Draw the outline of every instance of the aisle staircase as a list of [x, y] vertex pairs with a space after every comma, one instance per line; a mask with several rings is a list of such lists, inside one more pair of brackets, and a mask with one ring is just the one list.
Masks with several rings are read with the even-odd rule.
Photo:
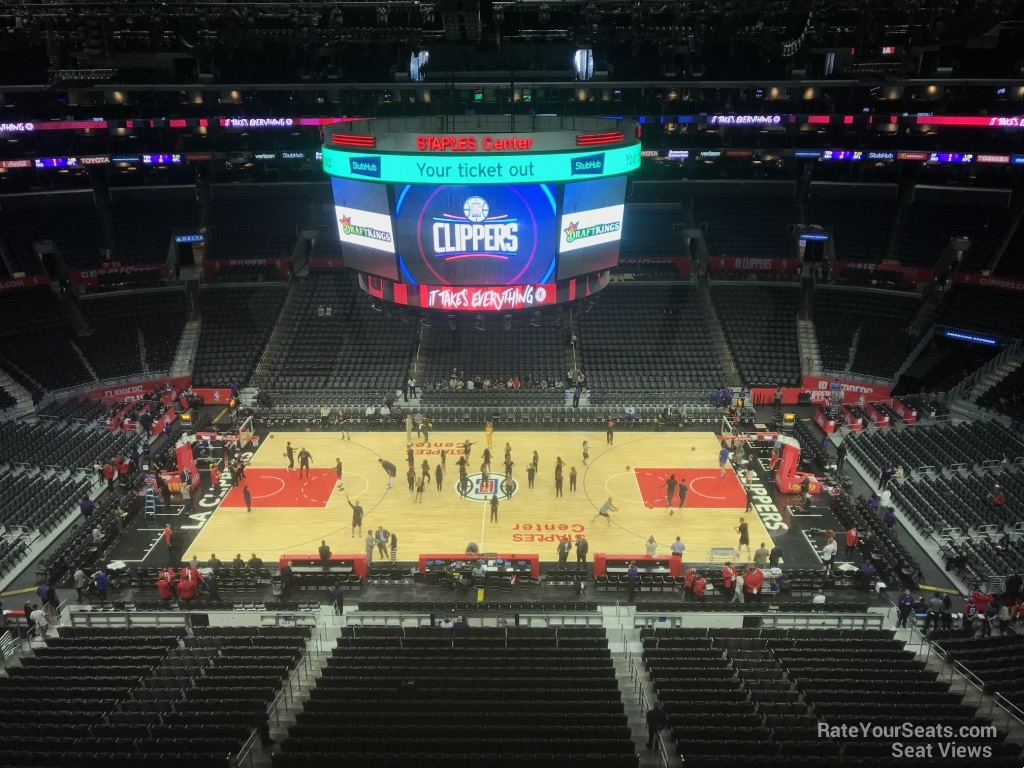
[[9, 393], [18, 403], [7, 411], [0, 412], [0, 421], [20, 418], [34, 412], [31, 393], [15, 380], [4, 370], [0, 368], [0, 387]]
[[196, 319], [185, 322], [170, 370], [170, 377], [178, 377], [190, 375], [194, 364], [198, 348], [201, 326], [201, 319]]
[[816, 334], [813, 321], [801, 319], [797, 319], [797, 335], [800, 358], [800, 367], [803, 375], [820, 376], [822, 372], [822, 363]]

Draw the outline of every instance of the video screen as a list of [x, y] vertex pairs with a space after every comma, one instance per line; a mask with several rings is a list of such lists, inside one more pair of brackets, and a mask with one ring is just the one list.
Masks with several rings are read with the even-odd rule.
[[397, 281], [398, 273], [392, 221], [386, 186], [337, 178], [331, 178], [339, 233], [345, 266], [363, 272]]
[[396, 187], [396, 228], [402, 279], [413, 284], [464, 286], [500, 286], [550, 283], [554, 276], [556, 253], [555, 235], [556, 189], [554, 185], [537, 184], [533, 185], [408, 185]]
[[566, 184], [564, 188], [563, 205], [559, 231], [559, 263], [557, 276], [559, 280], [614, 267], [618, 264], [626, 185], [626, 176]]

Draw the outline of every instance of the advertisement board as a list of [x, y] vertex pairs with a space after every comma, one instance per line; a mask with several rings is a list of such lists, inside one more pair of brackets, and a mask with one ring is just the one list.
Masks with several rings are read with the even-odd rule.
[[390, 204], [387, 186], [334, 178], [332, 184], [338, 233], [346, 265], [354, 269], [394, 280], [399, 280]]
[[617, 265], [625, 208], [623, 202], [626, 190], [626, 177], [568, 184], [564, 186], [559, 232], [559, 253], [558, 278], [562, 279], [603, 269], [609, 269]]

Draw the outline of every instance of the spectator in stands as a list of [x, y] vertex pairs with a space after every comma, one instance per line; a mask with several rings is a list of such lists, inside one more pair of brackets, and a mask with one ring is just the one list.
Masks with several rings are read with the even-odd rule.
[[824, 605], [826, 602], [826, 597], [823, 590], [819, 589], [812, 599], [812, 605]]
[[161, 572], [158, 577], [156, 584], [157, 591], [161, 600], [164, 601], [171, 599], [174, 593], [172, 584], [168, 581], [164, 572]]
[[239, 552], [236, 556], [231, 563], [231, 568], [234, 570], [241, 570], [245, 568], [245, 562], [242, 558]]
[[255, 570], [263, 569], [263, 563], [262, 559], [258, 557], [254, 552], [248, 562], [248, 568]]
[[92, 515], [95, 510], [95, 504], [87, 495], [83, 495], [82, 499], [79, 501], [79, 505], [82, 515], [87, 519]]
[[113, 491], [114, 469], [110, 462], [103, 463], [102, 471], [103, 477], [106, 482], [108, 491]]
[[781, 548], [778, 544], [774, 544], [769, 556], [769, 566], [773, 568], [778, 567], [779, 565], [784, 563], [783, 553]]
[[669, 721], [660, 701], [655, 700], [646, 714], [646, 720], [648, 733], [647, 746], [648, 749], [654, 749], [654, 742], [656, 737], [661, 731], [670, 727]]
[[33, 604], [31, 612], [29, 614], [32, 629], [40, 639], [45, 638], [48, 625], [48, 621], [44, 610], [40, 608], [39, 604]]
[[79, 600], [85, 599], [89, 580], [83, 569], [79, 566], [74, 573], [73, 577], [74, 587]]
[[842, 473], [845, 463], [847, 452], [847, 445], [845, 440], [838, 445], [836, 456], [836, 471]]
[[890, 481], [893, 477], [896, 471], [896, 467], [890, 462], [886, 462], [882, 464], [880, 471], [880, 480], [879, 487], [884, 488]]
[[745, 600], [757, 603], [761, 601], [761, 594], [763, 583], [763, 572], [755, 564], [749, 564], [744, 579], [744, 594]]
[[856, 551], [859, 541], [859, 534], [856, 527], [852, 526], [846, 533], [846, 545], [845, 554], [848, 558]]
[[624, 409], [624, 418], [628, 426], [633, 426], [635, 419], [635, 407], [631, 405], [626, 405]]
[[986, 498], [989, 504], [996, 508], [1002, 508], [1006, 503], [1006, 498], [1004, 492], [999, 484], [995, 484], [992, 490], [987, 494]]
[[699, 603], [703, 603], [705, 598], [707, 583], [705, 576], [698, 574], [693, 586], [692, 594]]
[[108, 584], [108, 577], [106, 572], [101, 566], [92, 576], [99, 599], [102, 601], [106, 600]]
[[638, 567], [636, 561], [631, 561], [627, 570], [627, 577], [628, 599], [633, 602], [635, 596], [639, 577]]
[[328, 591], [336, 614], [343, 615], [344, 593], [340, 583], [336, 581], [333, 586], [330, 587]]
[[722, 576], [723, 595], [731, 602], [735, 602], [736, 596], [734, 587], [737, 577], [737, 568], [730, 562], [725, 563], [721, 570]]
[[897, 610], [898, 618], [896, 628], [906, 628], [908, 619], [914, 607], [914, 601], [909, 589], [904, 589], [899, 596], [897, 602]]
[[893, 479], [900, 483], [904, 480], [905, 474], [904, 468], [902, 464], [897, 464], [893, 474]]
[[856, 581], [860, 589], [866, 591], [870, 590], [877, 572], [876, 568], [870, 560], [865, 560], [859, 568], [855, 576]]
[[695, 569], [691, 567], [686, 570], [684, 574], [683, 590], [684, 598], [688, 597], [692, 597], [693, 591], [693, 585], [697, 575], [697, 573]]
[[318, 552], [319, 558], [323, 566], [326, 568], [331, 558], [331, 551], [325, 540], [322, 540]]
[[897, 520], [894, 509], [887, 506], [884, 511], [883, 518], [884, 522], [890, 530], [896, 526]]

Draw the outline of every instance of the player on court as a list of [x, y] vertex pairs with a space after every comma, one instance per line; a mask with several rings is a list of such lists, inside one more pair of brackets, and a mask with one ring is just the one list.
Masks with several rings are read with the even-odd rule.
[[679, 501], [678, 506], [682, 509], [685, 505], [685, 501], [688, 490], [688, 486], [686, 484], [685, 479], [681, 478], [679, 481], [678, 491]]
[[300, 465], [299, 472], [299, 476], [301, 479], [303, 469], [305, 470], [307, 479], [309, 478], [310, 463], [311, 459], [311, 454], [303, 446], [298, 455]]
[[342, 462], [340, 458], [336, 458], [336, 466], [335, 468], [337, 480], [337, 490], [344, 490], [343, 481], [342, 479], [343, 475], [343, 467]]
[[394, 479], [396, 475], [397, 468], [394, 464], [382, 458], [377, 461], [388, 475], [388, 482], [387, 489], [390, 490], [393, 486]]
[[739, 520], [739, 524], [735, 529], [739, 536], [739, 540], [737, 548], [737, 554], [744, 547], [746, 547], [748, 559], [750, 556], [749, 529], [745, 519], [741, 517]]
[[673, 472], [661, 486], [666, 488], [667, 502], [670, 510], [673, 506], [676, 488], [678, 483]]
[[339, 407], [337, 421], [342, 440], [348, 439], [347, 440], [351, 441], [351, 438], [348, 432], [347, 425], [348, 421], [344, 414], [343, 409]]
[[727, 446], [723, 444], [723, 446], [719, 454], [719, 460], [721, 472], [721, 477], [724, 478], [726, 474], [725, 468], [729, 458], [729, 450]]
[[286, 446], [286, 450], [284, 455], [288, 460], [288, 471], [294, 471], [294, 449], [289, 441]]
[[492, 446], [494, 429], [493, 422], [489, 420], [486, 422], [484, 432], [485, 430], [485, 437], [488, 449]]
[[587, 465], [589, 457], [589, 446], [588, 441], [584, 440], [582, 446], [583, 464]]
[[608, 497], [607, 501], [602, 506], [598, 511], [598, 513], [592, 518], [592, 522], [599, 516], [607, 518], [609, 527], [611, 524], [610, 513], [619, 511], [614, 505], [612, 497]]
[[463, 442], [464, 458], [468, 461], [471, 451], [471, 449], [474, 444], [468, 438]]
[[615, 423], [613, 418], [609, 417], [607, 421], [606, 432], [606, 440], [607, 444], [612, 445], [614, 444], [614, 431]]
[[352, 510], [352, 521], [351, 525], [353, 539], [357, 528], [361, 537], [362, 535], [363, 509], [357, 499], [354, 503], [350, 501], [348, 496], [346, 496], [346, 500], [349, 504]]

